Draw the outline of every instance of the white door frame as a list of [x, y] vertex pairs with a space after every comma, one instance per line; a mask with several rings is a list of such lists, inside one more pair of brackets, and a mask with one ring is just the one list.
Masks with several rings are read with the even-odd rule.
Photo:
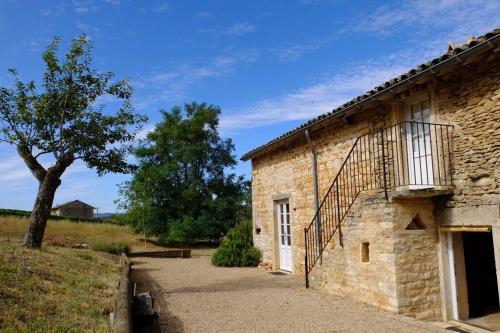
[[459, 320], [458, 309], [457, 284], [456, 283], [455, 261], [452, 232], [447, 232], [447, 239], [448, 255], [449, 269], [450, 275], [449, 277], [451, 298], [452, 312], [452, 319]]
[[[410, 189], [419, 189], [432, 188], [434, 185], [432, 147], [430, 135], [430, 125], [423, 125], [419, 124], [405, 123], [406, 139], [406, 144], [408, 167], [409, 184]], [[421, 123], [430, 123], [430, 101], [427, 99], [421, 99], [407, 104], [404, 113], [404, 117], [405, 121]]]
[[277, 202], [277, 219], [278, 239], [279, 265], [280, 270], [291, 272], [293, 271], [293, 256], [292, 247], [291, 222], [290, 205], [288, 200]]

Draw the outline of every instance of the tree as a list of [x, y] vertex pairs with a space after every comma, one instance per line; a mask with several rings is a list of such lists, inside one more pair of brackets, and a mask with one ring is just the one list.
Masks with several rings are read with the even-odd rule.
[[220, 108], [212, 105], [192, 103], [166, 111], [162, 111], [163, 119], [141, 144], [136, 148], [134, 153], [138, 163], [133, 179], [122, 186], [121, 191], [122, 195], [121, 206], [127, 210], [129, 222], [137, 232], [142, 232], [145, 223], [148, 234], [157, 236], [166, 241], [192, 242], [196, 240], [219, 239], [233, 226], [239, 221], [248, 217], [248, 200], [249, 182], [234, 174], [225, 172], [235, 167], [234, 146], [231, 139], [222, 139], [218, 132]]
[[[92, 63], [91, 51], [93, 47], [91, 42], [84, 34], [73, 40], [68, 52], [62, 61], [57, 58], [59, 39], [55, 38], [42, 55], [46, 67], [41, 86], [41, 91], [37, 88], [34, 81], [23, 83], [15, 70], [9, 70], [14, 80], [14, 89], [0, 88], [0, 140], [16, 146], [18, 153], [39, 183], [38, 192], [24, 238], [24, 245], [28, 247], [40, 248], [55, 193], [61, 182], [60, 178], [68, 167], [76, 161], [81, 160], [90, 168], [96, 169], [99, 176], [109, 172], [124, 173], [131, 168], [126, 161], [127, 153], [126, 143], [133, 140], [138, 126], [145, 118], [134, 113], [130, 101], [132, 93], [132, 88], [127, 80], [113, 81], [114, 74], [110, 72], [101, 73], [91, 67]], [[113, 95], [121, 104], [116, 113], [105, 113], [103, 105], [96, 105], [98, 96]], [[53, 164], [46, 169], [39, 159], [45, 155], [51, 157]]]

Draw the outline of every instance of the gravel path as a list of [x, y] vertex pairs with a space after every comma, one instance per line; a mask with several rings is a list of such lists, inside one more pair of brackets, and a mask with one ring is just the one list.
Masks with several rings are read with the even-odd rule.
[[196, 257], [189, 259], [134, 258], [133, 279], [137, 282], [138, 290], [149, 290], [156, 299], [156, 308], [159, 313], [162, 332], [357, 332], [447, 332], [431, 324], [392, 314], [378, 308], [344, 298], [313, 290], [306, 290], [300, 277], [292, 275], [274, 275], [255, 268], [222, 268], [211, 266], [209, 257]]

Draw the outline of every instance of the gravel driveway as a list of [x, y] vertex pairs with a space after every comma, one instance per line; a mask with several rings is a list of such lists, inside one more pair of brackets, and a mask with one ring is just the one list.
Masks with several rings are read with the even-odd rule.
[[358, 332], [447, 332], [431, 324], [392, 314], [378, 308], [344, 298], [313, 290], [305, 290], [303, 278], [292, 275], [276, 275], [254, 268], [222, 268], [211, 266], [209, 257], [196, 257], [189, 259], [134, 258], [133, 279], [137, 282], [138, 290], [149, 290], [156, 299], [156, 308], [159, 313], [161, 332]]

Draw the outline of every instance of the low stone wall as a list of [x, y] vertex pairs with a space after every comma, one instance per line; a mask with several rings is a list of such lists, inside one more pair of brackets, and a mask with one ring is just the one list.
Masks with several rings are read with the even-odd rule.
[[141, 257], [162, 258], [191, 258], [191, 249], [180, 249], [178, 250], [154, 251], [137, 252], [131, 253], [129, 255], [129, 257]]
[[131, 261], [123, 252], [120, 258], [120, 263], [122, 270], [119, 285], [118, 295], [114, 303], [112, 326], [115, 333], [132, 333], [132, 306], [130, 274], [131, 274]]

